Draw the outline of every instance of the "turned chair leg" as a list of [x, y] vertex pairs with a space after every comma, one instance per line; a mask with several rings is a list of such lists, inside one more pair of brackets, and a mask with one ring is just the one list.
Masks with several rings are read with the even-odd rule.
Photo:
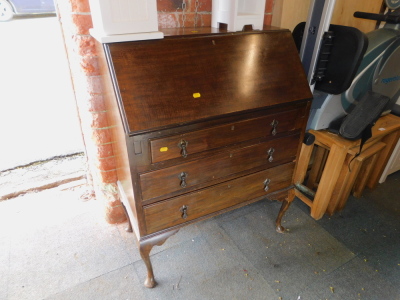
[[295, 193], [294, 189], [290, 189], [288, 193], [288, 198], [283, 201], [279, 212], [276, 221], [276, 231], [279, 233], [284, 233], [285, 231], [285, 229], [281, 224], [282, 219], [284, 215], [290, 206], [293, 201], [295, 197]]
[[145, 287], [152, 288], [156, 286], [157, 282], [155, 281], [154, 276], [152, 265], [150, 258], [150, 252], [154, 246], [160, 246], [164, 244], [167, 239], [179, 231], [179, 229], [171, 231], [144, 240], [139, 242], [139, 249], [141, 257], [144, 262], [146, 266], [147, 271], [147, 275], [146, 279], [144, 283]]

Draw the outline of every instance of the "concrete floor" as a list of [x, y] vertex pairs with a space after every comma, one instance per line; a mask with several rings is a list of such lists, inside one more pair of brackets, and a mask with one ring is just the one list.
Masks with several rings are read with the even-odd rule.
[[309, 216], [307, 207], [297, 199], [286, 214], [284, 225], [290, 230], [284, 234], [276, 233], [273, 226], [280, 204], [266, 200], [208, 220], [183, 228], [162, 246], [153, 248], [152, 259], [156, 278], [159, 284], [155, 289], [144, 289], [145, 267], [141, 260], [132, 234], [124, 231], [125, 224], [109, 225], [103, 219], [100, 203], [94, 200], [84, 201], [86, 190], [84, 186], [66, 189], [59, 188], [25, 195], [14, 199], [0, 202], [0, 299], [44, 299], [48, 300], [85, 299], [278, 299], [286, 300], [337, 299], [400, 299], [400, 171], [391, 176], [374, 191], [366, 191], [361, 199], [350, 198], [346, 207], [342, 213], [316, 221]]

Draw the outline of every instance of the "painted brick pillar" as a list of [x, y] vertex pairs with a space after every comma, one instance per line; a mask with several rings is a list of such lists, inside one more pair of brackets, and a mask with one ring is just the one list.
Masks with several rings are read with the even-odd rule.
[[68, 57], [77, 106], [81, 123], [82, 132], [89, 164], [89, 177], [91, 177], [96, 199], [104, 203], [105, 217], [109, 223], [118, 223], [126, 220], [118, 194], [116, 184], [117, 180], [116, 167], [112, 146], [113, 140], [110, 129], [110, 125], [107, 119], [107, 112], [103, 98], [102, 80], [98, 63], [98, 54], [96, 48], [96, 42], [89, 34], [89, 29], [93, 27], [88, 0], [57, 0], [58, 12]]
[[[102, 77], [98, 63], [98, 54], [96, 48], [96, 42], [89, 34], [89, 29], [93, 27], [88, 0], [57, 0], [58, 14], [64, 36], [76, 101], [78, 109], [89, 166], [89, 173], [97, 200], [104, 202], [106, 220], [110, 223], [118, 223], [126, 220], [117, 190], [117, 177], [115, 159], [112, 147], [114, 141], [110, 129], [113, 125], [108, 123], [102, 84]], [[186, 0], [185, 23], [183, 23], [182, 12], [182, 0], [157, 0], [159, 26], [163, 28], [174, 27], [195, 27], [206, 27], [211, 25], [212, 0], [199, 0], [196, 14], [196, 0]], [[265, 12], [264, 25], [271, 25], [273, 0], [267, 0]]]

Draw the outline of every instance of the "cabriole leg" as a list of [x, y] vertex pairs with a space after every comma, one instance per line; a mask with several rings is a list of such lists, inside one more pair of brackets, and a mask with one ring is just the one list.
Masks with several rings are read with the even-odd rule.
[[282, 218], [285, 213], [291, 204], [295, 197], [295, 194], [294, 189], [290, 189], [288, 193], [288, 198], [284, 200], [281, 206], [278, 216], [276, 220], [276, 231], [279, 233], [283, 233], [285, 232], [285, 228], [281, 225]]
[[145, 281], [144, 284], [147, 288], [151, 288], [155, 287], [157, 283], [156, 282], [154, 278], [154, 275], [152, 265], [150, 258], [150, 253], [153, 247], [156, 246], [160, 246], [164, 244], [167, 239], [179, 231], [177, 230], [173, 230], [175, 231], [170, 231], [144, 240], [139, 242], [139, 249], [141, 257], [143, 260], [146, 266], [147, 270], [147, 276]]

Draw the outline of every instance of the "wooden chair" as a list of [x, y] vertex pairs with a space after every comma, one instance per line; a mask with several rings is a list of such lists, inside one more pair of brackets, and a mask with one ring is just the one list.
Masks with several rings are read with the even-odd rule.
[[[360, 141], [351, 141], [324, 130], [318, 131], [312, 130], [308, 131], [316, 137], [312, 145], [302, 145], [299, 161], [294, 177], [295, 187], [294, 195], [311, 207], [311, 216], [315, 219], [320, 219], [326, 212], [331, 214], [343, 208], [354, 186], [354, 195], [359, 197], [366, 186], [370, 188], [375, 187], [382, 173], [400, 135], [400, 118], [393, 115], [386, 115], [378, 120], [372, 131], [372, 136], [364, 145], [362, 153], [351, 162], [359, 148]], [[313, 160], [306, 186], [304, 182], [310, 164], [310, 160]]]

